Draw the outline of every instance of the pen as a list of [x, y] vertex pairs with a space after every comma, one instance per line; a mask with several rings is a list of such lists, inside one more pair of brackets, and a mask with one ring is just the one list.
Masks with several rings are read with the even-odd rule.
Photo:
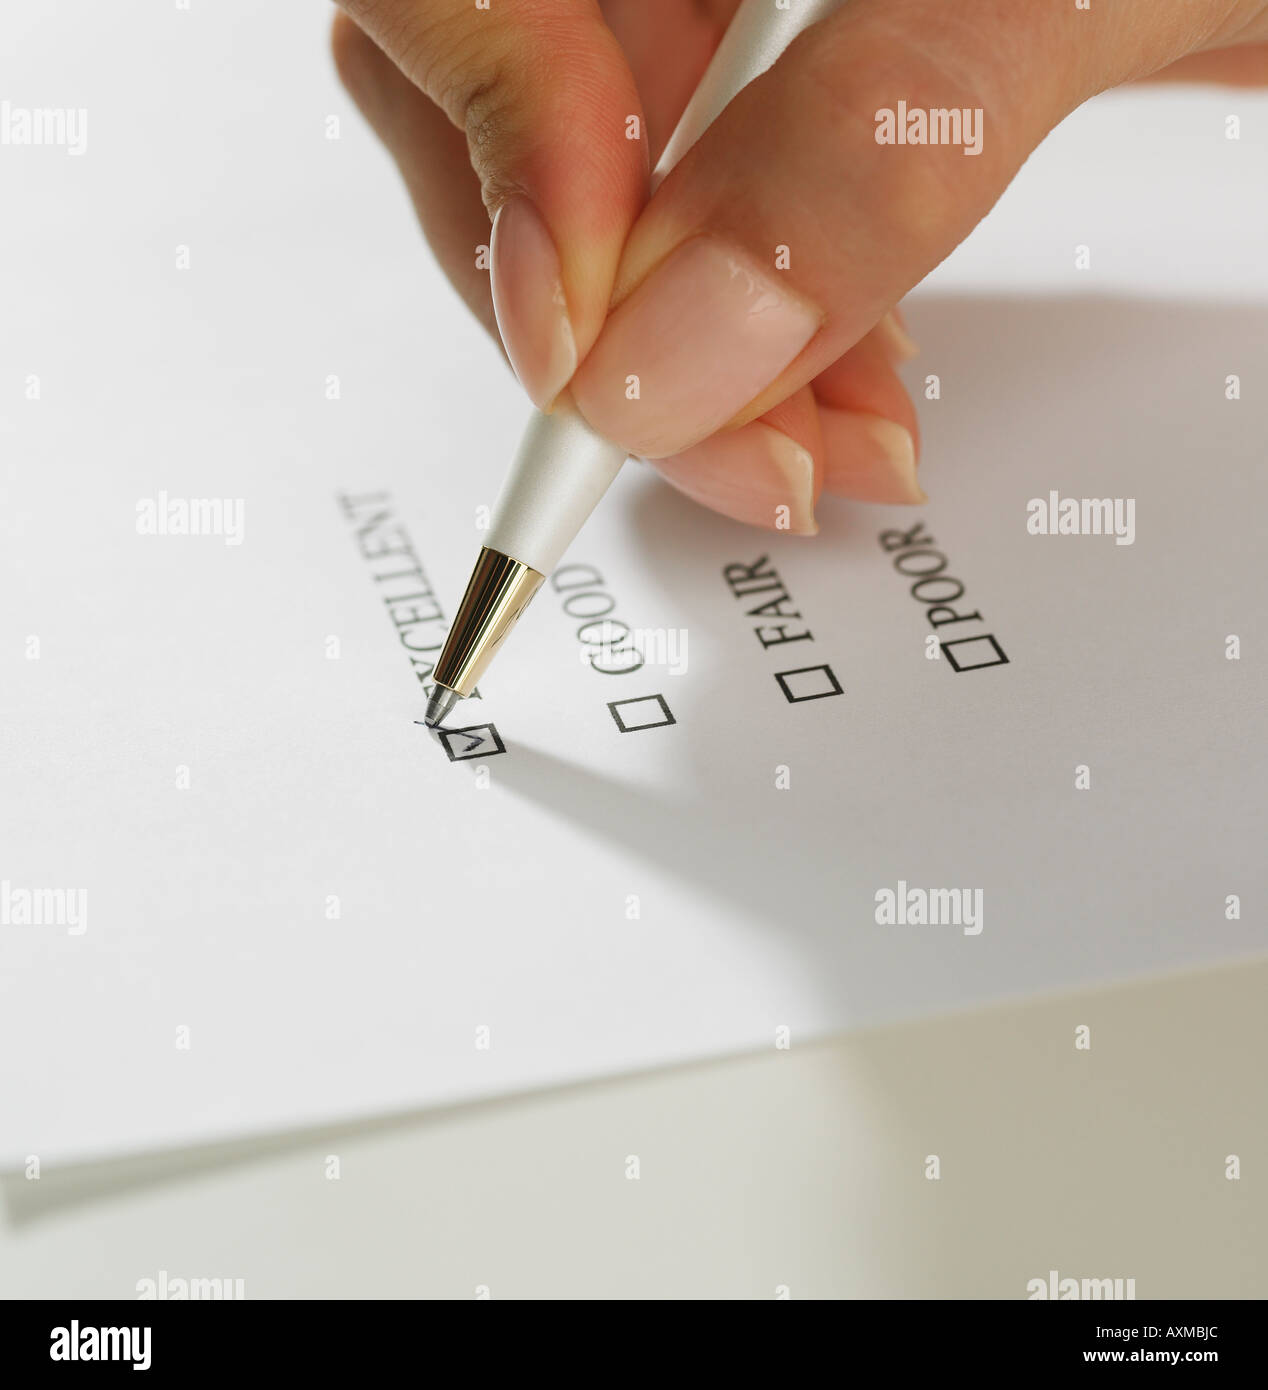
[[[429, 727], [440, 725], [460, 699], [470, 695], [512, 628], [619, 471], [627, 452], [596, 434], [582, 418], [565, 391], [549, 415], [534, 411], [494, 509], [488, 534], [433, 673], [434, 686], [423, 717]], [[834, 10], [843, 0], [743, 0], [651, 175], [653, 190], [724, 108], [751, 81], [769, 68], [799, 33]]]

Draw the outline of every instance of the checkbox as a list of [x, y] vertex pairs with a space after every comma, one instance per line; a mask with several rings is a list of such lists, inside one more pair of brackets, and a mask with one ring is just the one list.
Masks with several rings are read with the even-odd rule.
[[436, 730], [450, 760], [455, 761], [481, 758], [505, 752], [505, 747], [494, 725], [488, 723], [459, 729], [440, 729]]
[[789, 703], [794, 703], [841, 695], [843, 690], [832, 669], [826, 664], [777, 673], [775, 677]]
[[623, 733], [677, 724], [676, 720], [662, 695], [658, 694], [607, 703], [619, 730]]
[[[958, 639], [954, 641], [940, 643], [941, 647], [952, 667], [957, 672], [1004, 664], [1009, 664], [1009, 660], [997, 643], [993, 635], [989, 634], [979, 637]], [[951, 648], [962, 648], [967, 646], [970, 650], [966, 653], [956, 654]], [[985, 659], [975, 660], [973, 656], [981, 656]]]

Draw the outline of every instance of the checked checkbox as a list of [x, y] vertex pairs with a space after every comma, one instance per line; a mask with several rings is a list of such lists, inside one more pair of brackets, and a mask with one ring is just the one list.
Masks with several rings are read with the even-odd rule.
[[455, 761], [481, 758], [505, 752], [505, 747], [494, 725], [488, 723], [460, 729], [440, 729], [436, 731], [450, 761]]

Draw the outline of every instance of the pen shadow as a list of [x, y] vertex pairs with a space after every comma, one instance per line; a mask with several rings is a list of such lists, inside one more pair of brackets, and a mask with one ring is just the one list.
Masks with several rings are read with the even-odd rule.
[[[682, 794], [657, 792], [517, 743], [513, 755], [497, 773], [499, 785], [615, 844], [635, 863], [645, 860], [684, 883], [702, 885], [739, 921], [749, 920], [800, 936], [808, 947], [835, 928], [837, 880], [832, 867], [839, 857], [839, 828], [825, 818], [806, 826], [804, 815], [791, 824], [778, 797], [740, 799], [718, 795], [707, 777], [708, 763], [693, 763], [694, 778]], [[812, 949], [805, 962], [809, 975], [821, 967], [824, 953]], [[706, 706], [711, 691], [706, 686], [691, 703]]]

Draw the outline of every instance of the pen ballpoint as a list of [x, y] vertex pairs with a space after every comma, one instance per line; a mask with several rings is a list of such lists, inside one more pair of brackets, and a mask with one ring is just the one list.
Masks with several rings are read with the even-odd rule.
[[[433, 673], [433, 688], [424, 716], [427, 726], [439, 726], [461, 698], [469, 696], [526, 607], [619, 471], [627, 453], [589, 428], [565, 392], [549, 415], [534, 411], [493, 512], [489, 531]], [[843, 0], [743, 0], [652, 173], [653, 190], [727, 105], [749, 82], [768, 69], [799, 33], [835, 9]]]

